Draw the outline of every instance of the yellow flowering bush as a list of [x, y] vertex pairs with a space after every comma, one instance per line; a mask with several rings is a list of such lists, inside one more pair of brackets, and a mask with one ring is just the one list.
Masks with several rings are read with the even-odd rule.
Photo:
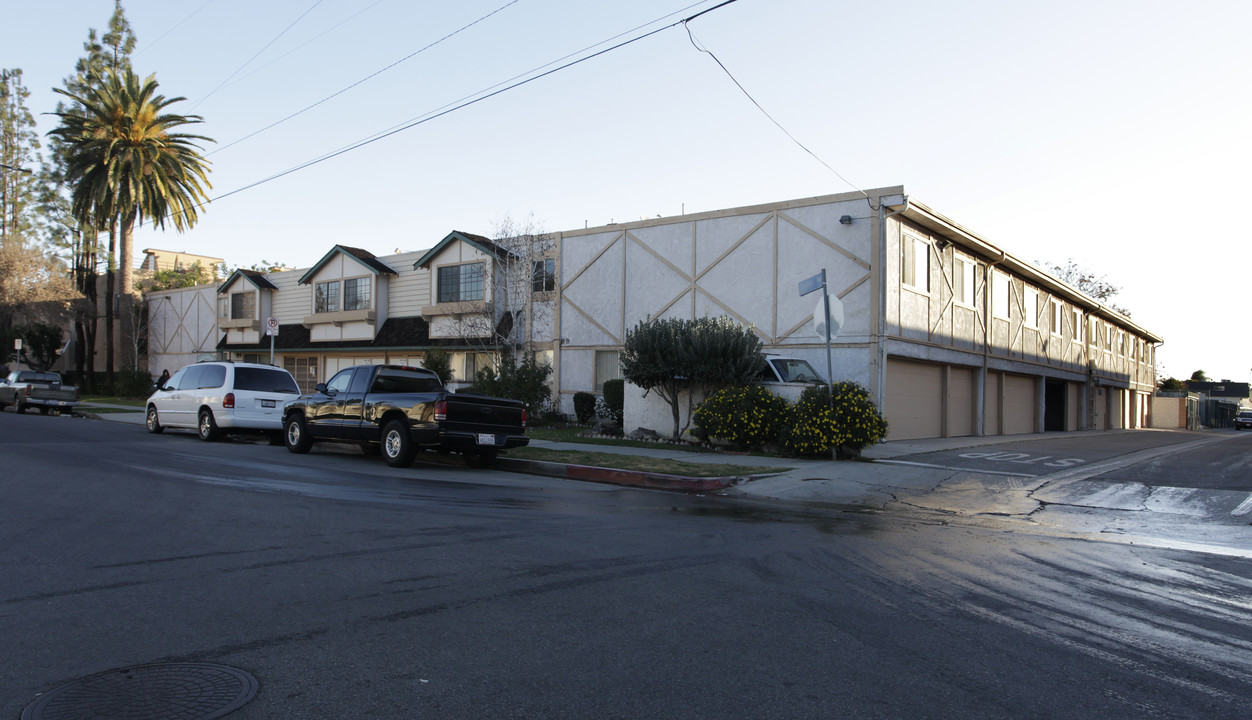
[[888, 431], [888, 424], [876, 408], [867, 390], [856, 382], [843, 381], [833, 384], [833, 409], [831, 399], [831, 391], [825, 386], [813, 386], [805, 390], [793, 408], [790, 422], [781, 430], [780, 439], [785, 449], [798, 455], [825, 455], [834, 447], [839, 458], [857, 457], [864, 447], [882, 442]]
[[728, 442], [741, 449], [759, 448], [768, 443], [776, 442], [780, 429], [788, 416], [789, 402], [765, 388], [753, 385], [726, 388], [714, 393], [704, 401], [693, 415], [697, 435], [705, 439], [712, 438]]

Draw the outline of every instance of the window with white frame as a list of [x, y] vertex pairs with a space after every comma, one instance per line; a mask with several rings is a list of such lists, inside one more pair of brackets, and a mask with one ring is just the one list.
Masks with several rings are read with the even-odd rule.
[[973, 260], [958, 256], [954, 258], [953, 279], [953, 288], [954, 300], [958, 303], [972, 308], [975, 300], [975, 280], [977, 264]]
[[327, 313], [338, 312], [340, 308], [340, 282], [337, 280], [325, 282], [316, 283], [315, 287], [314, 302], [314, 313]]
[[343, 282], [343, 307], [344, 311], [355, 310], [368, 310], [370, 306], [370, 277], [346, 279]]
[[595, 354], [595, 380], [594, 391], [598, 393], [603, 391], [603, 385], [606, 380], [617, 379], [622, 377], [620, 362], [620, 350], [597, 350]]
[[1006, 319], [1010, 318], [1011, 298], [1011, 285], [1009, 276], [996, 270], [993, 275], [992, 300], [994, 316]]
[[1050, 299], [1050, 331], [1053, 336], [1060, 336], [1062, 333], [1062, 310], [1061, 303], [1056, 299]]
[[929, 292], [929, 246], [926, 241], [908, 234], [902, 234], [901, 239], [902, 256], [901, 261], [901, 280], [904, 285], [921, 292]]
[[256, 291], [239, 292], [231, 293], [230, 298], [230, 319], [256, 319]]
[[1099, 331], [1099, 321], [1093, 317], [1090, 320], [1090, 327], [1088, 337], [1089, 345], [1093, 347], [1098, 347], [1100, 334]]
[[475, 301], [484, 299], [484, 282], [485, 274], [483, 262], [458, 265], [438, 267], [438, 280], [437, 298], [439, 303]]
[[1024, 324], [1028, 327], [1038, 329], [1039, 305], [1039, 296], [1037, 291], [1033, 289], [1026, 289], [1023, 296], [1024, 306]]
[[1074, 335], [1073, 340], [1078, 343], [1082, 343], [1084, 338], [1084, 325], [1080, 308], [1074, 307], [1072, 310], [1072, 324]]

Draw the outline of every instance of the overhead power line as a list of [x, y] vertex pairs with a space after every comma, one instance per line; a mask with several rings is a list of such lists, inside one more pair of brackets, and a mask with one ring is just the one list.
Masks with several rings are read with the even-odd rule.
[[[401, 125], [374, 135], [252, 183], [215, 197], [211, 202], [235, 195], [369, 145], [470, 106], [595, 58], [640, 41], [674, 27], [685, 24], [703, 15], [731, 4], [738, 0], [727, 0], [696, 14], [562, 64], [548, 70], [519, 79], [502, 87], [496, 86], [479, 94], [414, 119]], [[644, 27], [673, 16], [674, 12], [638, 27]], [[701, 4], [697, 2], [683, 10]]]
[[693, 47], [702, 53], [709, 55], [724, 73], [764, 116], [805, 152], [820, 163], [843, 182], [865, 196], [872, 209], [877, 210], [873, 205], [873, 199], [862, 189], [847, 179], [829, 164], [801, 142], [763, 107], [748, 91], [713, 52], [695, 38], [694, 34], [684, 21], [683, 23]]
[[510, 2], [413, 52], [328, 96], [275, 122], [216, 149], [208, 155], [215, 154], [271, 129], [308, 111], [366, 82], [478, 24], [521, 0], [510, 0]]

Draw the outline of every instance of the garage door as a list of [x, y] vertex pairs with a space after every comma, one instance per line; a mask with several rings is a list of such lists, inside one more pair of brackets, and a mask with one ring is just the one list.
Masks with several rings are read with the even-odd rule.
[[942, 432], [942, 366], [888, 358], [885, 411], [889, 426], [889, 440], [940, 437]]
[[1023, 434], [1035, 432], [1036, 410], [1036, 379], [1032, 377], [1007, 374], [1004, 377], [1004, 389], [1003, 418], [1004, 434]]

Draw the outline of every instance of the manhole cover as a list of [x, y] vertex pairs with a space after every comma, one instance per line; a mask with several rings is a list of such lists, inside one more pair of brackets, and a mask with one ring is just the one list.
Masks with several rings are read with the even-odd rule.
[[226, 666], [202, 663], [166, 663], [116, 669], [78, 679], [45, 693], [23, 711], [22, 720], [131, 720], [210, 720], [223, 717], [249, 702], [257, 692], [258, 682], [248, 673]]

